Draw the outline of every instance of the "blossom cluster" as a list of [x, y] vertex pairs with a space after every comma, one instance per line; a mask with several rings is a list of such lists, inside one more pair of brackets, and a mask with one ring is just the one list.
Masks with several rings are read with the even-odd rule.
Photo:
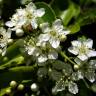
[[[61, 42], [67, 40], [67, 35], [70, 35], [71, 31], [65, 28], [61, 19], [57, 19], [51, 24], [48, 22], [38, 23], [40, 18], [41, 18], [46, 14], [46, 10], [43, 8], [38, 9], [35, 5], [35, 4], [31, 2], [24, 8], [17, 9], [15, 14], [10, 18], [11, 19], [4, 24], [8, 27], [8, 28], [7, 32], [3, 27], [0, 27], [0, 52], [3, 57], [6, 53], [7, 46], [9, 42], [11, 39], [11, 33], [15, 31], [17, 36], [21, 37], [21, 39], [24, 34], [25, 36], [24, 38], [23, 36], [24, 46], [23, 44], [24, 50], [24, 52], [28, 54], [27, 55], [35, 59], [35, 62], [39, 64], [45, 63], [52, 60], [55, 61], [55, 60], [58, 61], [59, 59], [59, 55], [61, 56], [63, 55], [59, 54], [64, 52], [62, 50], [62, 46]], [[53, 70], [55, 70], [57, 76], [58, 70], [62, 72], [59, 74], [63, 75], [58, 77], [60, 77], [59, 80], [55, 81], [57, 82], [55, 87], [51, 90], [53, 91], [57, 91], [57, 92], [65, 90], [66, 87], [68, 87], [69, 92], [70, 92], [74, 94], [78, 93], [78, 87], [75, 81], [86, 78], [92, 83], [95, 81], [96, 60], [95, 60], [90, 57], [95, 57], [96, 55], [96, 51], [92, 48], [93, 44], [93, 40], [92, 39], [80, 38], [78, 40], [74, 40], [71, 42], [72, 46], [68, 48], [67, 48], [70, 53], [74, 54], [72, 61], [66, 54], [62, 57], [66, 59], [64, 62], [62, 59], [61, 59], [63, 67], [60, 66], [59, 63], [58, 64], [60, 67], [52, 69], [53, 68], [48, 68], [48, 72], [52, 73]], [[29, 34], [26, 34], [26, 29], [29, 27], [31, 27], [30, 33], [28, 29], [27, 32]], [[74, 56], [75, 54], [76, 56], [76, 57]]]
[[16, 12], [12, 17], [10, 21], [6, 22], [6, 24], [5, 25], [9, 27], [9, 29], [10, 27], [12, 31], [16, 31], [18, 34], [18, 31], [22, 31], [23, 33], [23, 31], [22, 27], [25, 26], [27, 26], [31, 24], [32, 28], [35, 29], [38, 27], [37, 20], [38, 17], [42, 17], [45, 13], [45, 12], [44, 8], [37, 9], [35, 5], [33, 3], [29, 3], [26, 7], [27, 8], [21, 8], [16, 10]]

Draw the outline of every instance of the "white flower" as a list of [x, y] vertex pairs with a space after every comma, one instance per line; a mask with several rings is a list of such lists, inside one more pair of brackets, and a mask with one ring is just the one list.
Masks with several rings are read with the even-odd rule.
[[39, 56], [41, 52], [40, 49], [33, 45], [29, 45], [25, 46], [25, 51], [27, 51], [28, 55], [37, 56]]
[[[95, 72], [96, 66], [96, 60], [91, 60], [87, 62], [88, 61], [83, 61], [79, 60], [79, 65], [81, 66], [78, 70], [78, 71], [73, 73], [72, 75], [73, 79], [77, 79], [75, 80], [79, 79], [77, 80], [82, 79], [85, 77], [86, 78], [92, 83], [96, 80], [96, 76]], [[75, 58], [75, 62], [78, 63], [78, 62]]]
[[4, 24], [9, 27], [13, 30], [15, 31], [15, 30], [19, 28], [19, 29], [26, 23], [26, 19], [25, 16], [26, 12], [25, 9], [20, 9], [22, 8], [18, 9], [17, 9], [16, 13], [12, 16], [11, 21], [8, 21]]
[[76, 83], [73, 82], [75, 81], [69, 80], [71, 81], [65, 80], [69, 78], [62, 78], [58, 81], [57, 81], [55, 86], [52, 90], [52, 91], [57, 92], [65, 90], [66, 88], [67, 87], [70, 93], [74, 94], [78, 93], [79, 89], [78, 91], [78, 87]]
[[69, 92], [73, 93], [74, 94], [78, 93], [78, 88], [77, 84], [71, 81], [70, 83], [69, 81], [68, 88]]
[[30, 24], [31, 23], [33, 29], [36, 29], [38, 26], [37, 21], [37, 17], [42, 17], [45, 13], [45, 12], [44, 8], [36, 9], [36, 7], [32, 2], [27, 5], [25, 11], [26, 9], [26, 14], [25, 14], [27, 21], [28, 22], [25, 22]]
[[28, 55], [30, 55], [36, 58], [37, 62], [39, 63], [43, 63], [47, 61], [49, 58], [49, 60], [52, 59], [53, 59], [53, 60], [58, 58], [58, 53], [54, 50], [48, 49], [50, 50], [44, 49], [42, 49], [46, 46], [39, 47], [35, 45], [29, 44], [31, 45], [26, 45], [25, 47], [25, 51], [27, 51]]
[[48, 59], [46, 55], [44, 54], [40, 55], [38, 58], [38, 62], [41, 63], [46, 62]]
[[22, 26], [31, 24], [33, 29], [36, 29], [38, 26], [37, 21], [37, 17], [42, 17], [45, 13], [45, 12], [44, 8], [36, 9], [36, 7], [32, 2], [30, 3], [25, 7], [27, 8], [21, 9], [23, 8], [17, 9], [16, 13], [12, 16], [11, 21], [6, 22], [6, 26], [10, 27], [11, 28], [13, 29], [11, 30], [17, 30], [19, 27], [19, 29], [23, 27]]
[[75, 40], [70, 43], [72, 43], [72, 47], [68, 48], [68, 51], [74, 54], [75, 55], [79, 55], [77, 56], [80, 60], [84, 61], [91, 57], [92, 57], [96, 56], [96, 50], [95, 52], [92, 48], [93, 44], [93, 40], [92, 39], [88, 39], [83, 41], [79, 40]]
[[58, 48], [60, 43], [61, 40], [62, 42], [62, 38], [64, 40], [65, 39], [67, 34], [69, 34], [70, 31], [64, 30], [64, 28], [60, 19], [58, 19], [54, 21], [51, 28], [50, 28], [48, 23], [44, 23], [40, 25], [40, 26], [42, 30], [43, 34], [42, 33], [39, 37], [39, 41], [41, 42], [45, 41], [45, 42], [49, 41], [49, 42], [53, 48]]
[[1, 53], [3, 57], [5, 55], [8, 42], [8, 40], [11, 36], [12, 35], [8, 32], [6, 32], [6, 30], [2, 27], [0, 27], [0, 55]]

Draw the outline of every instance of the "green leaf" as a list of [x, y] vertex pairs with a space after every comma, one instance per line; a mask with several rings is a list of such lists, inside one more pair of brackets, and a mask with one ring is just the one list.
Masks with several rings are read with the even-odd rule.
[[50, 78], [51, 78], [56, 81], [57, 81], [61, 78], [62, 74], [62, 73], [55, 70], [52, 70], [52, 71], [48, 73]]
[[63, 9], [63, 12], [65, 8], [66, 9], [67, 8], [69, 3], [68, 4], [69, 0], [51, 0], [50, 4], [55, 13], [58, 18], [59, 16]]
[[96, 83], [93, 83], [91, 87], [91, 90], [96, 93]]
[[76, 21], [80, 26], [82, 26], [90, 24], [96, 22], [96, 8], [89, 8], [84, 11], [82, 11], [82, 12], [78, 17]]
[[64, 62], [58, 60], [57, 62], [57, 60], [52, 63], [53, 68], [57, 70], [60, 70], [64, 69]]
[[[69, 63], [65, 63], [64, 65], [63, 74], [70, 76], [68, 75], [72, 74], [73, 70], [71, 65]], [[70, 70], [69, 71], [69, 69], [70, 69]]]
[[34, 66], [22, 66], [10, 68], [9, 70], [5, 70], [0, 72], [0, 78], [1, 76], [0, 81], [0, 88], [4, 88], [4, 87], [8, 86], [10, 81], [14, 80], [18, 82], [21, 82], [22, 80], [26, 80], [34, 78], [33, 72], [36, 66], [37, 65], [32, 65]]
[[47, 75], [47, 71], [48, 71], [46, 67], [41, 67], [43, 68], [39, 68], [37, 74], [39, 77], [46, 76]]
[[76, 24], [73, 24], [69, 26], [69, 30], [71, 31], [70, 34], [74, 34], [80, 31], [80, 27], [78, 23], [74, 23]]
[[0, 69], [9, 68], [14, 66], [18, 66], [18, 65], [23, 63], [24, 61], [24, 57], [20, 55], [18, 56], [17, 56], [11, 60], [6, 63], [1, 65], [0, 68]]
[[[14, 62], [14, 58], [18, 58], [19, 55], [20, 57], [21, 51], [20, 53], [20, 48], [23, 44], [23, 40], [20, 39], [18, 40], [12, 44], [12, 45], [7, 48], [7, 51], [5, 56], [0, 58], [0, 63], [1, 61], [0, 65], [7, 64], [8, 64], [9, 61], [9, 64], [12, 60], [12, 58]], [[16, 60], [15, 59], [15, 61], [16, 61]], [[19, 60], [18, 59], [18, 61], [19, 61]]]
[[51, 7], [47, 4], [43, 2], [37, 2], [36, 4], [37, 8], [44, 8], [45, 9], [45, 13], [43, 17], [37, 19], [39, 19], [39, 24], [42, 23], [47, 22], [52, 23], [56, 18], [55, 14]]
[[7, 87], [0, 90], [0, 96], [2, 96], [6, 93], [6, 89], [7, 90], [11, 87]]
[[19, 49], [22, 44], [23, 46], [23, 41], [24, 40], [21, 39], [17, 40], [17, 41], [12, 44], [14, 45], [9, 46], [7, 49], [6, 57], [8, 57], [8, 59], [13, 59], [11, 58], [18, 56], [16, 55], [20, 54], [20, 50]]
[[74, 17], [74, 18], [78, 16], [80, 12], [80, 7], [77, 5], [73, 3], [70, 3], [69, 7], [67, 7], [69, 8], [61, 12], [60, 16], [63, 21], [64, 25], [68, 25], [68, 24], [73, 17]]

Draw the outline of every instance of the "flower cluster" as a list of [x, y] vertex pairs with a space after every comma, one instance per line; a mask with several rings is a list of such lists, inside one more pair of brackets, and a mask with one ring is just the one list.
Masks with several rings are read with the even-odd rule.
[[10, 27], [12, 31], [16, 31], [18, 34], [18, 31], [22, 31], [23, 33], [23, 31], [22, 27], [25, 26], [31, 25], [32, 27], [32, 29], [36, 29], [38, 26], [37, 19], [38, 17], [42, 17], [45, 13], [45, 12], [44, 8], [37, 9], [35, 5], [31, 2], [32, 3], [30, 3], [26, 6], [27, 7], [23, 9], [21, 8], [16, 10], [16, 13], [12, 16], [11, 20], [6, 22], [6, 26]]
[[[38, 62], [41, 63], [42, 63], [48, 60], [49, 59], [57, 59], [58, 57], [58, 53], [59, 52], [55, 51], [60, 49], [60, 41], [66, 39], [66, 35], [69, 34], [70, 31], [69, 30], [65, 30], [65, 28], [64, 28], [60, 19], [58, 19], [54, 21], [51, 28], [50, 26], [49, 28], [49, 24], [48, 23], [44, 23], [40, 24], [40, 26], [42, 33], [40, 35], [39, 34], [37, 38], [34, 38], [31, 36], [28, 42], [26, 42], [25, 41], [26, 48], [25, 46], [25, 48], [29, 55], [35, 56], [36, 57]], [[31, 44], [30, 42], [31, 40]], [[33, 40], [34, 39], [36, 40]], [[27, 43], [27, 46], [26, 44]]]
[[46, 48], [48, 47], [44, 45], [46, 44], [41, 45], [43, 46], [38, 46], [38, 40], [36, 43], [36, 39], [34, 42], [34, 38], [31, 37], [28, 41], [27, 43], [25, 40], [25, 51], [27, 51], [28, 55], [35, 56], [36, 57], [36, 61], [39, 63], [41, 63], [45, 62], [49, 59], [57, 59], [58, 57], [58, 53], [51, 47]]
[[[22, 36], [23, 38], [24, 43], [23, 44], [24, 49], [24, 53], [27, 53], [28, 57], [32, 57], [37, 64], [38, 62], [38, 65], [42, 64], [44, 65], [43, 67], [39, 66], [38, 67], [38, 75], [40, 72], [41, 76], [40, 74], [41, 78], [42, 76], [41, 72], [42, 73], [47, 75], [57, 82], [55, 87], [54, 87], [52, 91], [56, 91], [57, 92], [65, 90], [66, 86], [68, 89], [68, 91], [74, 94], [78, 93], [78, 87], [75, 81], [86, 78], [92, 83], [95, 81], [96, 59], [95, 61], [94, 59], [90, 60], [91, 58], [96, 56], [96, 52], [93, 48], [92, 50], [93, 42], [93, 40], [91, 39], [80, 38], [71, 42], [72, 46], [68, 48], [68, 51], [73, 54], [76, 55], [76, 57], [74, 56], [72, 59], [65, 54], [62, 50], [62, 46], [61, 42], [66, 40], [67, 36], [67, 35], [71, 33], [71, 31], [65, 28], [61, 19], [57, 19], [52, 22], [52, 24], [51, 24], [48, 22], [42, 22], [44, 23], [39, 22], [39, 20], [43, 21], [41, 17], [45, 15], [46, 14], [45, 11], [47, 11], [43, 8], [37, 9], [37, 8], [34, 3], [31, 2], [24, 8], [17, 9], [15, 15], [14, 13], [11, 19], [4, 24], [8, 27], [9, 27], [7, 33], [6, 30], [2, 27], [0, 27], [0, 52], [2, 55], [3, 56], [5, 55], [7, 46], [10, 38], [11, 38], [11, 32], [15, 31], [17, 35], [18, 36]], [[33, 84], [31, 87], [33, 91], [37, 86]], [[25, 33], [26, 30], [25, 29], [29, 27], [31, 27], [31, 30], [27, 30], [28, 32], [27, 31], [28, 34]], [[48, 65], [44, 63], [50, 63], [47, 67], [46, 65]], [[63, 61], [62, 59], [61, 57], [63, 57]], [[60, 78], [57, 80], [55, 79]], [[24, 38], [23, 36], [24, 33]], [[60, 58], [59, 56], [60, 54]], [[52, 59], [52, 63], [51, 61]], [[57, 65], [56, 63], [57, 61]]]

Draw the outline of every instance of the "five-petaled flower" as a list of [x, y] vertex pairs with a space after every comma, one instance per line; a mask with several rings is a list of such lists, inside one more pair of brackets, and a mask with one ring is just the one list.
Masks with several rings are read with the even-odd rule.
[[49, 24], [48, 23], [44, 23], [40, 25], [40, 26], [42, 30], [43, 34], [42, 33], [39, 37], [39, 42], [42, 42], [40, 43], [45, 42], [49, 42], [53, 48], [58, 48], [60, 44], [60, 40], [61, 42], [63, 40], [67, 37], [65, 36], [71, 32], [69, 30], [65, 30], [64, 25], [63, 27], [62, 23], [60, 19], [58, 19], [54, 21], [51, 28], [50, 26], [49, 28]]
[[70, 47], [69, 46], [68, 51], [75, 55], [79, 55], [77, 56], [80, 60], [84, 61], [91, 57], [92, 57], [96, 56], [96, 50], [95, 52], [92, 48], [93, 44], [93, 40], [91, 39], [88, 39], [84, 40], [75, 40], [70, 43], [72, 43], [72, 47]]

